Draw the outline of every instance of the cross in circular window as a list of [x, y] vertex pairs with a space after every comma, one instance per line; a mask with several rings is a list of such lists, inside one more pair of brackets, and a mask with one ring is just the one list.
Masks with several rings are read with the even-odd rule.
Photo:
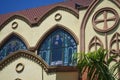
[[92, 22], [93, 22], [93, 26], [96, 31], [102, 32], [106, 32], [112, 30], [117, 24], [119, 20], [117, 12], [113, 9], [111, 8], [103, 8], [99, 10], [98, 10], [93, 17]]

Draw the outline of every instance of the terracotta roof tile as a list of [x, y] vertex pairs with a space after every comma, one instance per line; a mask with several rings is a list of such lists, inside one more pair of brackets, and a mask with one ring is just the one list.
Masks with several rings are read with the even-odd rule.
[[82, 5], [79, 7], [83, 8], [89, 6], [89, 4], [93, 1], [91, 0], [72, 0], [64, 2], [63, 2], [50, 5], [46, 6], [40, 6], [42, 7], [28, 9], [21, 11], [14, 12], [6, 14], [0, 15], [0, 28], [5, 25], [5, 21], [9, 20], [7, 21], [9, 21], [10, 17], [13, 17], [14, 15], [18, 15], [23, 17], [28, 20], [31, 24], [37, 23], [45, 14], [54, 8], [58, 6], [60, 6], [68, 8], [72, 10], [77, 13], [79, 12], [77, 11], [79, 10], [75, 9], [75, 3], [80, 4], [78, 5]]

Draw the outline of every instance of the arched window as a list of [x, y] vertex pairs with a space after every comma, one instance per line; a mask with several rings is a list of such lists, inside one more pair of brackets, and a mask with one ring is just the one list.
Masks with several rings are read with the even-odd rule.
[[23, 41], [17, 37], [15, 36], [13, 36], [9, 38], [0, 48], [0, 60], [1, 60], [6, 56], [12, 52], [14, 52], [18, 50], [26, 50], [27, 48]]
[[61, 29], [58, 29], [56, 30], [49, 35], [47, 36], [38, 49], [38, 55], [39, 55], [51, 66], [73, 66], [72, 61], [72, 54], [77, 52], [77, 45], [75, 41], [71, 35], [65, 31]]

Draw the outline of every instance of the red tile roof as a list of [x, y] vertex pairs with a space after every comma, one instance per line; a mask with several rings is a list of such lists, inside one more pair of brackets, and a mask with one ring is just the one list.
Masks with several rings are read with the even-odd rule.
[[84, 8], [89, 6], [89, 4], [93, 1], [91, 0], [69, 0], [69, 1], [58, 3], [46, 6], [44, 6], [36, 8], [29, 9], [21, 11], [19, 11], [11, 13], [0, 15], [0, 28], [5, 25], [5, 24], [11, 20], [11, 17], [15, 17], [15, 15], [19, 15], [17, 17], [21, 16], [29, 22], [27, 23], [34, 24], [39, 22], [41, 18], [43, 18], [44, 15], [48, 13], [49, 15], [49, 13], [52, 9], [56, 9], [56, 7], [61, 8], [66, 8], [71, 10], [78, 14], [78, 10], [76, 8], [75, 10], [75, 6], [76, 2], [79, 6], [80, 4], [80, 8]]

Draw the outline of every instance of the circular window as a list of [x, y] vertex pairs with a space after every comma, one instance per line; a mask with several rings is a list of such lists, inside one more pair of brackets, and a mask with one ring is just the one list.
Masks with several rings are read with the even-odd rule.
[[24, 69], [24, 65], [22, 63], [18, 63], [16, 66], [16, 71], [17, 73], [21, 73]]
[[63, 16], [59, 13], [58, 12], [55, 16], [55, 20], [58, 21], [60, 21], [62, 17]]
[[111, 30], [116, 27], [117, 23], [118, 25], [119, 18], [118, 14], [114, 9], [106, 7], [107, 8], [103, 8], [97, 11], [94, 15], [92, 20], [93, 26], [93, 27], [96, 31], [103, 32], [107, 32]]
[[18, 23], [17, 22], [13, 22], [12, 24], [12, 28], [15, 29], [18, 27]]

